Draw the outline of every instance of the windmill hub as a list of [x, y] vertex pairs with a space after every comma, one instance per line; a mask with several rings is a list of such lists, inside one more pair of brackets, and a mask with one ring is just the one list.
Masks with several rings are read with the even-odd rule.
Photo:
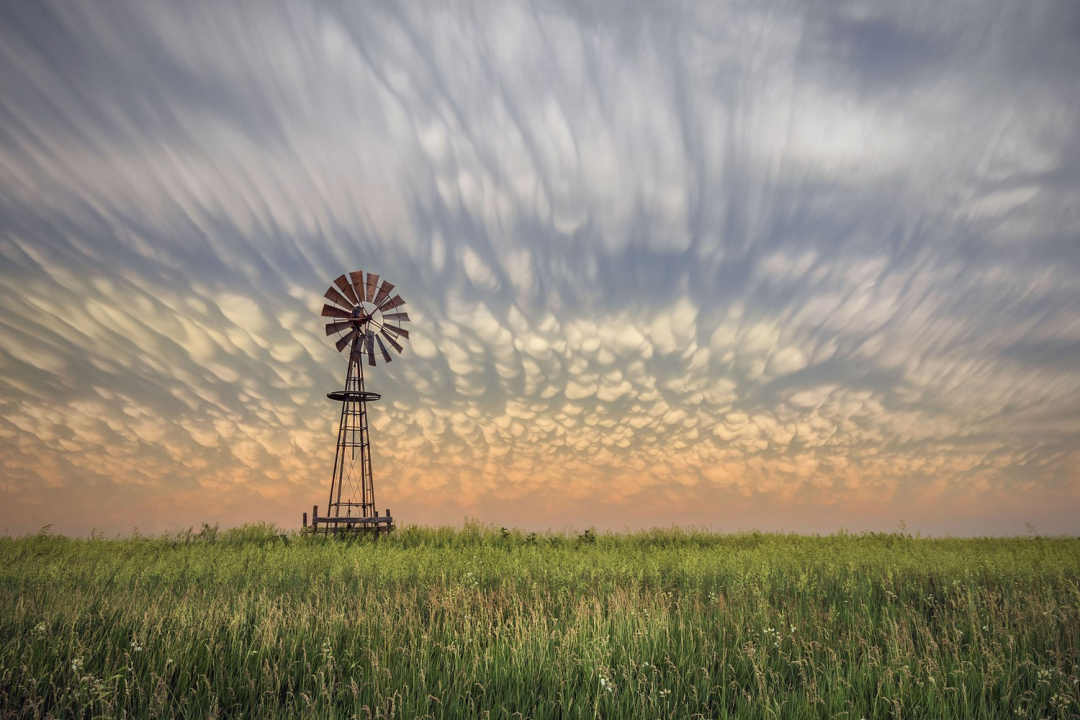
[[389, 509], [383, 517], [375, 508], [367, 403], [379, 400], [381, 396], [365, 388], [364, 357], [371, 368], [377, 365], [377, 356], [387, 363], [393, 361], [387, 345], [400, 354], [403, 348], [399, 341], [408, 339], [409, 333], [400, 325], [409, 320], [407, 313], [397, 310], [406, 302], [398, 295], [391, 295], [394, 285], [384, 281], [380, 284], [378, 274], [357, 271], [338, 277], [323, 296], [330, 302], [322, 307], [322, 316], [330, 320], [326, 327], [326, 334], [339, 336], [335, 344], [338, 350], [348, 355], [348, 367], [344, 389], [326, 394], [328, 398], [342, 404], [334, 467], [326, 516], [319, 517], [317, 505], [313, 510], [312, 530], [318, 530], [320, 525], [327, 532], [361, 531], [382, 532], [394, 528]]

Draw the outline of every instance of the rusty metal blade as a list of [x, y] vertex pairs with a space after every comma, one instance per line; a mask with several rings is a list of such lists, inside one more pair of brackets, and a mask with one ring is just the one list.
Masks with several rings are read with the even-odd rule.
[[382, 336], [376, 336], [375, 340], [377, 340], [380, 351], [383, 356], [384, 360], [388, 363], [392, 361], [392, 358], [385, 346], [382, 340]]
[[343, 273], [341, 276], [334, 280], [334, 282], [345, 296], [355, 305], [360, 302], [346, 276]]
[[403, 350], [402, 346], [396, 342], [392, 336], [387, 333], [385, 328], [380, 331], [381, 336], [385, 338], [396, 351], [401, 354]]
[[346, 346], [350, 344], [350, 343], [359, 331], [355, 326], [351, 331], [337, 341], [336, 345], [338, 352], [343, 351]]
[[366, 298], [364, 286], [363, 271], [349, 272], [350, 281], [360, 302], [364, 302]]
[[359, 333], [353, 338], [350, 354], [350, 362], [360, 362], [362, 357], [362, 345], [359, 341], [361, 336]]
[[326, 333], [328, 336], [336, 333], [345, 331], [351, 328], [354, 323], [347, 321], [342, 322], [335, 322], [329, 323], [326, 327]]
[[400, 313], [391, 313], [383, 315], [384, 320], [409, 321], [408, 313], [402, 312]]
[[355, 305], [353, 304], [333, 287], [331, 286], [324, 295], [325, 298], [336, 304], [346, 308], [351, 311]]
[[409, 338], [409, 332], [399, 327], [386, 323], [384, 323], [383, 328], [388, 331], [398, 336], [405, 338]]
[[379, 278], [379, 274], [368, 273], [366, 290], [367, 294], [368, 302], [373, 302], [373, 299], [376, 293], [376, 289]]
[[376, 362], [374, 352], [374, 335], [373, 331], [369, 329], [367, 333], [366, 343], [370, 366], [375, 366]]
[[332, 306], [328, 304], [324, 304], [321, 315], [325, 317], [346, 318], [351, 318], [352, 316], [350, 312]]
[[393, 298], [385, 302], [379, 309], [384, 312], [391, 309], [398, 307], [405, 304], [404, 300], [400, 298], [400, 296], [395, 295]]
[[384, 281], [381, 285], [373, 301], [376, 306], [380, 305], [394, 287], [394, 285]]

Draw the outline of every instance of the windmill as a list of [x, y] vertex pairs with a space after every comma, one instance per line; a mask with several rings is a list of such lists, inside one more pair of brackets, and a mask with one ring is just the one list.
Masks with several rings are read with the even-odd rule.
[[[393, 361], [388, 346], [400, 354], [403, 348], [397, 341], [408, 338], [409, 334], [400, 324], [409, 320], [407, 313], [397, 310], [406, 303], [399, 295], [390, 296], [395, 285], [380, 280], [379, 275], [357, 271], [338, 277], [324, 294], [329, 303], [323, 305], [321, 316], [330, 320], [325, 329], [328, 336], [338, 335], [336, 348], [347, 355], [348, 367], [344, 389], [326, 394], [328, 398], [341, 404], [340, 420], [334, 466], [326, 515], [320, 518], [317, 505], [313, 509], [311, 529], [315, 532], [321, 524], [326, 532], [353, 531], [362, 530], [376, 533], [393, 529], [393, 521], [389, 510], [381, 517], [375, 508], [367, 404], [379, 400], [381, 396], [366, 389], [364, 374], [365, 358], [369, 367], [375, 367], [380, 356], [385, 363]], [[304, 513], [304, 527], [308, 523]]]

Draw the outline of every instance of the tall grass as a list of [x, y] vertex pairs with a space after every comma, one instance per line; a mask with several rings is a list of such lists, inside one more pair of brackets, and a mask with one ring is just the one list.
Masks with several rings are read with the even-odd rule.
[[409, 527], [376, 541], [283, 535], [269, 526], [114, 540], [36, 536], [0, 539], [0, 716], [296, 717], [906, 717], [1080, 717], [1080, 539], [920, 539], [898, 534], [807, 536], [751, 533], [726, 535], [671, 530], [615, 535], [527, 534], [471, 525], [462, 530]]

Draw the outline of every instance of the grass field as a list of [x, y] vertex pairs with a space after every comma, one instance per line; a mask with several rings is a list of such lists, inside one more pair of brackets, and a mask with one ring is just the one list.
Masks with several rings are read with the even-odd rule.
[[1080, 540], [1067, 538], [921, 539], [898, 534], [809, 536], [762, 534], [720, 535], [672, 530], [616, 535], [531, 535], [468, 524], [464, 530], [405, 528], [377, 542], [282, 536], [266, 525], [153, 538], [75, 540], [44, 535], [0, 539], [0, 717], [92, 716], [181, 717], [695, 717], [1080, 717]]

